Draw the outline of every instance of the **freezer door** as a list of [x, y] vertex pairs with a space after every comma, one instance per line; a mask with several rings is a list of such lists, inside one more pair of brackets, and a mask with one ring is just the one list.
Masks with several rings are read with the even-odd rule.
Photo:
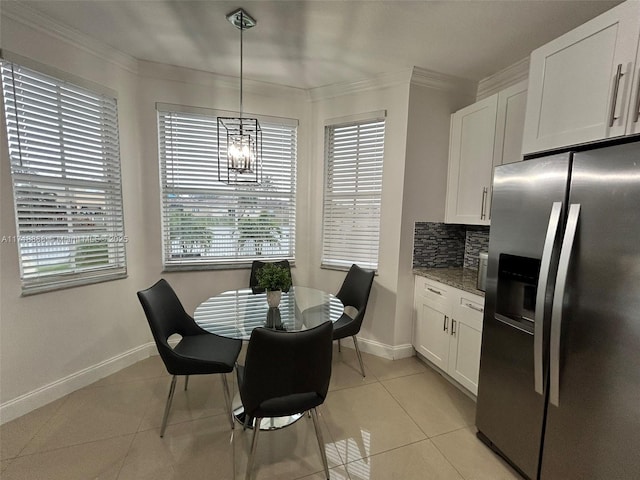
[[[537, 478], [544, 419], [546, 388], [546, 363], [542, 364], [542, 349], [547, 350], [548, 321], [544, 322], [544, 314], [550, 312], [550, 287], [538, 294], [538, 283], [548, 273], [549, 265], [556, 259], [561, 236], [563, 207], [567, 194], [570, 159], [570, 153], [497, 167], [494, 175], [489, 252], [476, 423], [482, 439], [504, 455], [518, 469], [530, 478]], [[536, 392], [534, 362], [536, 358], [540, 363], [539, 393]], [[541, 349], [536, 356], [534, 339]], [[547, 239], [549, 230], [553, 231], [549, 246]], [[547, 278], [551, 281], [556, 277], [554, 270]], [[542, 324], [536, 329], [536, 316]]]
[[[560, 260], [554, 309], [559, 311], [553, 320], [551, 350], [551, 397], [548, 410], [541, 470], [541, 479], [640, 479], [640, 315], [640, 142], [574, 154], [569, 200], [576, 218], [574, 242], [564, 241], [562, 256], [567, 259], [567, 269]], [[567, 232], [572, 229], [570, 217]]]

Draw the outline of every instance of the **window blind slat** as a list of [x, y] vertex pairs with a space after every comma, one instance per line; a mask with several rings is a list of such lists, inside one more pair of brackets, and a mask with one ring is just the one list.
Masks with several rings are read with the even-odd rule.
[[124, 232], [116, 100], [9, 62], [1, 61], [0, 65], [16, 214], [17, 237], [23, 293], [32, 293], [117, 278], [126, 275], [126, 238]]
[[325, 127], [325, 187], [324, 198], [322, 266], [338, 268], [348, 268], [353, 262], [364, 268], [377, 269], [379, 246], [383, 156], [384, 152], [384, 120], [374, 120], [355, 123], [350, 125], [329, 126]]
[[262, 159], [263, 181], [259, 186], [231, 186], [218, 181], [217, 118], [212, 114], [158, 111], [158, 126], [162, 197], [163, 255], [165, 267], [184, 268], [196, 268], [204, 266], [250, 263], [254, 259], [293, 259], [295, 244], [295, 181], [297, 142], [297, 128], [293, 125], [262, 123]]

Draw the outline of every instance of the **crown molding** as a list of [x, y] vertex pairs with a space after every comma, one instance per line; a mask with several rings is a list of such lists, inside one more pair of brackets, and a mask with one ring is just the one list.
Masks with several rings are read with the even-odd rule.
[[333, 98], [351, 94], [380, 89], [400, 85], [409, 85], [412, 69], [405, 69], [400, 71], [383, 73], [370, 78], [353, 82], [346, 82], [317, 87], [307, 90], [309, 98], [311, 102]]
[[478, 89], [476, 95], [476, 100], [481, 100], [508, 87], [528, 78], [529, 72], [529, 56], [494, 74], [481, 80], [478, 84]]
[[473, 91], [476, 87], [476, 82], [474, 81], [437, 72], [419, 67], [413, 67], [411, 78], [411, 84], [443, 91]]
[[89, 36], [53, 20], [20, 2], [13, 1], [9, 2], [2, 2], [1, 15], [14, 21], [58, 39], [124, 69], [133, 73], [138, 73], [138, 62], [136, 58], [95, 40]]
[[[221, 88], [239, 91], [239, 77], [229, 76], [168, 64], [139, 60], [139, 76], [154, 79], [204, 86], [210, 88]], [[294, 87], [252, 80], [243, 78], [243, 89], [245, 93], [283, 97], [293, 97], [303, 101], [307, 99], [307, 94], [306, 90]]]

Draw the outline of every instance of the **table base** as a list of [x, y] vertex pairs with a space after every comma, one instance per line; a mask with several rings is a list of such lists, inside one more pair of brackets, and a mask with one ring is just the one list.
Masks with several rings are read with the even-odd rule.
[[[277, 430], [291, 425], [304, 416], [304, 413], [298, 413], [293, 415], [281, 417], [267, 418], [262, 419], [260, 426], [260, 431], [271, 430]], [[244, 406], [242, 404], [239, 394], [236, 394], [232, 403], [232, 409], [235, 420], [244, 426], [245, 416]], [[254, 422], [252, 419], [247, 426], [248, 429], [254, 429]]]

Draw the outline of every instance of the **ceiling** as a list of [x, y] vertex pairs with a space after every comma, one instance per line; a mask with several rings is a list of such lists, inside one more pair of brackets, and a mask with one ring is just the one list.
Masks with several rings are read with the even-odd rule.
[[62, 24], [137, 58], [234, 76], [239, 76], [240, 32], [225, 19], [226, 14], [241, 6], [257, 20], [257, 27], [244, 32], [244, 78], [304, 88], [363, 80], [382, 73], [399, 71], [414, 66], [473, 80], [480, 80], [525, 58], [532, 50], [619, 3], [621, 1], [573, 0], [569, 1], [541, 0], [412, 1], [396, 0], [324, 1], [244, 0], [239, 2], [175, 0], [100, 0], [30, 1], [19, 2]]

